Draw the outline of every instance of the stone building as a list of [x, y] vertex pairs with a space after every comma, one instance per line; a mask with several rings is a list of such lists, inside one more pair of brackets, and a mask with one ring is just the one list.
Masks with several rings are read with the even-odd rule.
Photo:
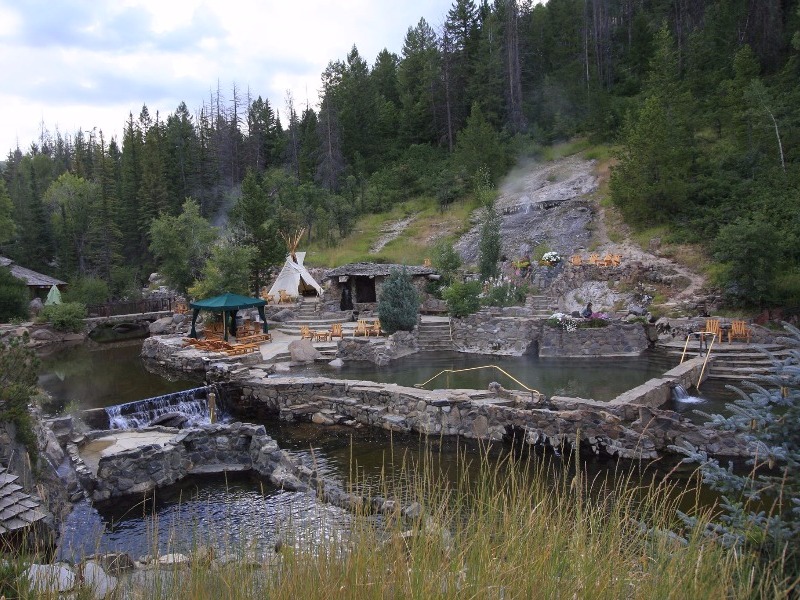
[[325, 276], [329, 281], [329, 293], [328, 297], [333, 304], [337, 304], [337, 309], [362, 311], [375, 309], [382, 285], [390, 273], [395, 270], [400, 271], [404, 270], [411, 276], [412, 282], [420, 293], [421, 300], [425, 298], [425, 286], [428, 281], [438, 279], [439, 276], [434, 268], [427, 266], [369, 263], [361, 262], [347, 264], [328, 271]]

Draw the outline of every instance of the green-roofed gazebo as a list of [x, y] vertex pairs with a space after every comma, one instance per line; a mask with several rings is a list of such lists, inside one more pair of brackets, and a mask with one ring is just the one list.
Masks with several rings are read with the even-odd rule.
[[218, 296], [189, 303], [193, 311], [190, 337], [197, 338], [197, 334], [195, 326], [200, 310], [223, 313], [223, 323], [227, 323], [224, 337], [227, 342], [229, 331], [232, 336], [236, 337], [236, 314], [238, 310], [256, 307], [263, 324], [263, 333], [268, 333], [268, 328], [264, 312], [266, 301], [258, 298], [244, 296], [228, 292]]

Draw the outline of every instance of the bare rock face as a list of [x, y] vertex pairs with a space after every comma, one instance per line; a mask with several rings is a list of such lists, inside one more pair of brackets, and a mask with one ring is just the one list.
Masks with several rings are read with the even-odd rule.
[[306, 339], [292, 341], [288, 346], [292, 362], [312, 362], [322, 357], [321, 353], [315, 349], [310, 341]]

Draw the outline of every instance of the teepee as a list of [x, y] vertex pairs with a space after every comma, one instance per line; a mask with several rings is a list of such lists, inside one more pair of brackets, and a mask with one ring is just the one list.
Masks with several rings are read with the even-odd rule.
[[296, 297], [306, 291], [314, 290], [318, 296], [323, 294], [322, 288], [314, 279], [303, 265], [306, 252], [297, 252], [297, 247], [306, 229], [301, 229], [293, 235], [288, 235], [283, 232], [279, 232], [286, 243], [288, 252], [284, 265], [275, 282], [269, 290], [269, 294], [277, 296], [282, 289], [291, 297]]

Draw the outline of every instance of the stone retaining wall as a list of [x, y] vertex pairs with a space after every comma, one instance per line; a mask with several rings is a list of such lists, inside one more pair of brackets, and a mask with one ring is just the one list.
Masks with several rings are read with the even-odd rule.
[[539, 356], [548, 357], [636, 356], [648, 348], [649, 344], [645, 328], [640, 324], [635, 323], [631, 324], [612, 322], [608, 326], [597, 328], [579, 328], [573, 331], [567, 331], [559, 327], [552, 327], [548, 325], [543, 325], [539, 341]]
[[534, 319], [525, 308], [511, 307], [504, 309], [485, 309], [463, 318], [453, 318], [451, 322], [453, 343], [456, 349], [463, 352], [518, 356], [535, 351], [541, 332], [542, 320]]
[[175, 482], [189, 475], [252, 470], [271, 479], [273, 483], [292, 489], [307, 489], [293, 473], [298, 466], [266, 432], [263, 426], [239, 423], [211, 425], [179, 431], [173, 429], [156, 427], [136, 431], [152, 431], [176, 434], [163, 445], [152, 444], [100, 457], [95, 473], [82, 459], [80, 450], [88, 444], [106, 436], [125, 436], [123, 431], [94, 431], [78, 445], [71, 443], [67, 446], [80, 481], [92, 500], [99, 501], [130, 494], [140, 494]]
[[181, 372], [203, 374], [209, 374], [215, 371], [223, 371], [235, 365], [255, 365], [262, 362], [261, 354], [257, 352], [230, 357], [222, 353], [216, 353], [202, 352], [190, 347], [183, 347], [183, 335], [158, 336], [145, 339], [142, 346], [141, 357], [161, 367]]
[[273, 379], [241, 382], [241, 396], [225, 408], [231, 412], [265, 417], [271, 414], [288, 421], [303, 419], [323, 424], [367, 425], [396, 431], [440, 435], [454, 435], [483, 440], [498, 440], [520, 434], [527, 443], [558, 447], [565, 443], [575, 444], [578, 439], [596, 453], [627, 458], [654, 458], [669, 451], [669, 446], [686, 441], [713, 454], [737, 456], [745, 455], [745, 444], [737, 436], [697, 426], [676, 413], [651, 407], [650, 399], [636, 405], [632, 399], [606, 403], [574, 398], [545, 398], [510, 392], [491, 395], [475, 390], [423, 390], [394, 385], [321, 378], [286, 377]]
[[344, 361], [368, 361], [380, 366], [386, 365], [391, 361], [420, 351], [418, 340], [418, 331], [416, 327], [413, 332], [399, 331], [385, 338], [359, 337], [346, 337], [341, 339], [338, 344], [336, 357]]

